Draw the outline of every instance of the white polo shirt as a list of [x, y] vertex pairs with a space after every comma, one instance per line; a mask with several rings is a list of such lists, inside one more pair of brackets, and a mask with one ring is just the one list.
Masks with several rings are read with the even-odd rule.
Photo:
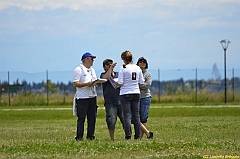
[[129, 94], [140, 94], [139, 84], [144, 84], [144, 81], [142, 71], [139, 66], [138, 66], [134, 64], [130, 64], [126, 65], [126, 68], [123, 68], [123, 66], [121, 66], [118, 76], [118, 83], [123, 85], [120, 88], [120, 95]]
[[[96, 80], [97, 79], [95, 70], [91, 67], [92, 68], [86, 68], [84, 65], [80, 64], [80, 66], [79, 66], [74, 69], [72, 81], [75, 82], [82, 82], [84, 83]], [[97, 96], [96, 89], [95, 87], [90, 87], [86, 86], [84, 87], [76, 87], [76, 91], [75, 98], [79, 99], [92, 98], [96, 96]]]

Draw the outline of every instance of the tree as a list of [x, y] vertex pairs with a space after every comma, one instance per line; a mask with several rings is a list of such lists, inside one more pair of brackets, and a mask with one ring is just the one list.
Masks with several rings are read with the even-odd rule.
[[56, 84], [52, 82], [50, 81], [52, 80], [48, 80], [48, 82], [46, 82], [45, 81], [44, 86], [48, 88], [46, 89], [48, 89], [50, 93], [55, 93], [59, 92], [59, 88], [56, 88]]
[[172, 80], [166, 87], [167, 93], [169, 95], [174, 95], [177, 91], [178, 86], [175, 84], [174, 83]]

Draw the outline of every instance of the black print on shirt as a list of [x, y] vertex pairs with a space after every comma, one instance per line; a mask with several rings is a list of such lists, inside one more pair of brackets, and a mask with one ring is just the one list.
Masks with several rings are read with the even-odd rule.
[[136, 72], [132, 72], [132, 80], [136, 80]]

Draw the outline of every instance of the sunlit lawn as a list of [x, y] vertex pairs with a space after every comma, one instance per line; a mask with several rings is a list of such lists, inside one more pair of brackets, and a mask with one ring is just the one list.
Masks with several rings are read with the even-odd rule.
[[63, 110], [37, 111], [33, 110], [23, 111], [2, 111], [0, 108], [0, 158], [199, 158], [223, 155], [240, 156], [240, 108], [205, 108], [195, 109], [180, 108], [178, 109], [151, 109], [148, 125], [148, 128], [154, 132], [154, 139], [147, 139], [145, 136], [141, 141], [136, 140], [124, 141], [124, 133], [119, 122], [117, 123], [114, 142], [109, 139], [108, 131], [106, 126], [104, 110], [99, 110], [97, 120], [95, 137], [96, 135], [96, 140], [92, 141], [85, 140], [78, 142], [74, 140], [76, 125], [76, 117], [72, 117], [72, 111], [68, 110]]

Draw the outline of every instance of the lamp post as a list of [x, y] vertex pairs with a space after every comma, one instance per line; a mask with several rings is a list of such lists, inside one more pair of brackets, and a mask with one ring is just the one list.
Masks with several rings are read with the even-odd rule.
[[225, 39], [223, 40], [220, 41], [220, 42], [222, 45], [222, 47], [224, 51], [224, 90], [225, 88], [224, 97], [224, 101], [226, 105], [227, 99], [227, 93], [226, 88], [227, 90], [226, 85], [226, 51], [230, 42], [229, 40]]

